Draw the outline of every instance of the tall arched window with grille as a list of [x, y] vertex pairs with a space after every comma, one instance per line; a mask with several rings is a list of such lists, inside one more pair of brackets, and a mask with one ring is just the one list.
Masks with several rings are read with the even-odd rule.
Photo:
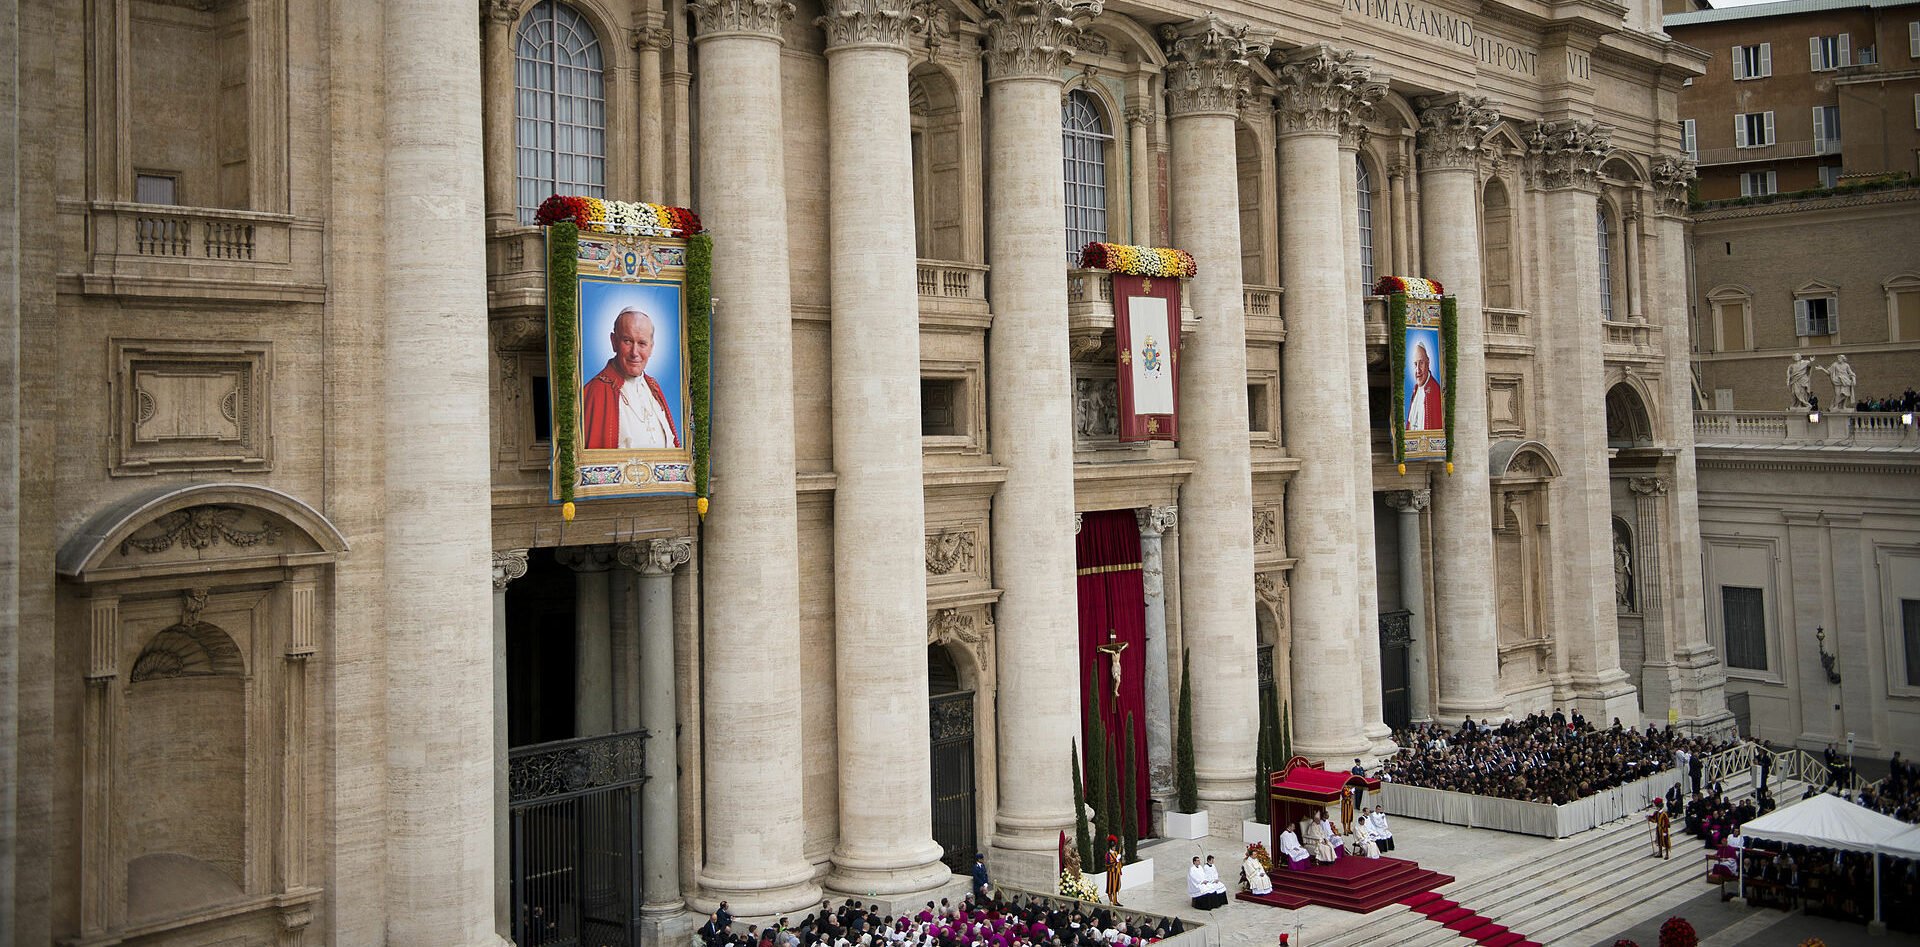
[[1369, 292], [1375, 281], [1374, 249], [1372, 207], [1372, 192], [1370, 175], [1365, 161], [1356, 155], [1356, 195], [1362, 287], [1362, 294]]
[[577, 10], [552, 0], [542, 0], [524, 16], [517, 31], [516, 76], [517, 205], [521, 223], [532, 223], [539, 205], [551, 194], [603, 197], [605, 180], [605, 107], [601, 49], [595, 30]]
[[1611, 322], [1614, 318], [1611, 240], [1611, 234], [1606, 209], [1602, 207], [1597, 210], [1597, 230], [1599, 290], [1599, 302], [1603, 319]]
[[1112, 140], [1093, 95], [1083, 90], [1075, 90], [1068, 95], [1062, 106], [1062, 115], [1067, 255], [1070, 267], [1077, 265], [1081, 250], [1087, 243], [1107, 240], [1106, 150]]

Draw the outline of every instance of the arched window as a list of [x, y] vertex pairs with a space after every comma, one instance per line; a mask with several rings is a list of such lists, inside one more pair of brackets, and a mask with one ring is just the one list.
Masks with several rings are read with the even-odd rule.
[[1484, 303], [1487, 308], [1506, 309], [1514, 306], [1515, 269], [1511, 249], [1512, 207], [1505, 184], [1497, 177], [1488, 180], [1483, 190], [1482, 218], [1484, 231], [1482, 254], [1485, 292]]
[[1081, 250], [1087, 243], [1107, 240], [1106, 148], [1112, 139], [1092, 95], [1084, 90], [1075, 90], [1069, 94], [1062, 107], [1067, 253], [1070, 266], [1077, 265]]
[[1356, 156], [1356, 195], [1362, 287], [1362, 294], [1369, 292], [1375, 281], [1371, 187], [1370, 175], [1365, 161]]
[[594, 30], [581, 14], [564, 4], [543, 0], [529, 11], [518, 26], [516, 50], [516, 88], [517, 202], [521, 223], [532, 223], [538, 207], [551, 194], [604, 197], [605, 171], [605, 115], [601, 50]]
[[1597, 211], [1597, 228], [1599, 291], [1599, 301], [1603, 319], [1612, 322], [1614, 314], [1612, 286], [1612, 267], [1611, 236], [1606, 210], [1602, 208]]

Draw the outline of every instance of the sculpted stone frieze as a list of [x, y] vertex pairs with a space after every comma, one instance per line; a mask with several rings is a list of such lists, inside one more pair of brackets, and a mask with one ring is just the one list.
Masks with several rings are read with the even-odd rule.
[[1651, 167], [1651, 176], [1656, 189], [1658, 210], [1664, 214], [1675, 216], [1685, 213], [1688, 207], [1690, 186], [1697, 177], [1696, 163], [1691, 159], [1682, 155], [1664, 154], [1657, 156]]
[[1575, 120], [1536, 122], [1527, 139], [1537, 185], [1546, 189], [1580, 188], [1591, 189], [1596, 186], [1598, 166], [1611, 149], [1613, 128], [1604, 124]]
[[1453, 94], [1421, 100], [1419, 115], [1421, 125], [1418, 142], [1421, 164], [1427, 168], [1473, 168], [1477, 163], [1487, 134], [1500, 120], [1498, 104], [1483, 96]]
[[1274, 63], [1276, 78], [1275, 101], [1282, 134], [1293, 132], [1321, 132], [1336, 133], [1364, 121], [1387, 92], [1385, 72], [1377, 72], [1373, 56], [1316, 42], [1284, 54]]
[[855, 45], [884, 45], [905, 47], [911, 34], [919, 28], [924, 18], [911, 12], [904, 4], [888, 0], [826, 0], [825, 13], [814, 21], [826, 34], [828, 48]]
[[1084, 23], [1102, 11], [1102, 0], [991, 0], [983, 6], [985, 14], [985, 52], [988, 80], [1031, 78], [1059, 80], [1060, 71], [1068, 64], [1077, 48]]
[[926, 550], [926, 571], [932, 575], [946, 575], [958, 572], [969, 572], [973, 570], [975, 541], [973, 531], [963, 530], [927, 536], [925, 540]]
[[782, 23], [794, 16], [796, 7], [788, 0], [694, 0], [688, 6], [694, 11], [698, 28], [698, 38], [704, 38], [714, 34], [739, 32], [766, 34], [779, 38]]
[[140, 532], [121, 543], [122, 556], [133, 550], [156, 554], [175, 545], [197, 550], [207, 549], [222, 540], [236, 547], [247, 548], [278, 540], [282, 531], [278, 524], [266, 521], [257, 529], [242, 529], [237, 525], [245, 513], [241, 508], [213, 505], [202, 505], [164, 514]]
[[1160, 36], [1169, 58], [1166, 84], [1170, 116], [1206, 113], [1236, 114], [1240, 108], [1242, 94], [1250, 88], [1252, 59], [1265, 56], [1270, 46], [1264, 39], [1249, 36], [1249, 25], [1209, 13], [1178, 27], [1169, 24], [1161, 27]]

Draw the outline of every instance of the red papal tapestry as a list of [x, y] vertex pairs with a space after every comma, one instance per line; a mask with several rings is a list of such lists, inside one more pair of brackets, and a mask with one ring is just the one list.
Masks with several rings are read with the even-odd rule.
[[1177, 440], [1178, 364], [1180, 318], [1180, 279], [1168, 277], [1131, 276], [1111, 274], [1115, 316], [1115, 343], [1118, 373], [1119, 435], [1120, 441]]

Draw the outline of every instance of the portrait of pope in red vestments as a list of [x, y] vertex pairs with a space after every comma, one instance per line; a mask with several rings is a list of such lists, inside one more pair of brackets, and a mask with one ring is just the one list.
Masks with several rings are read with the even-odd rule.
[[1426, 341], [1414, 344], [1411, 362], [1413, 377], [1408, 393], [1405, 431], [1431, 431], [1445, 428], [1444, 393], [1439, 381], [1432, 375], [1432, 361]]
[[651, 316], [641, 308], [630, 306], [622, 309], [614, 319], [609, 339], [612, 354], [601, 370], [587, 381], [580, 394], [584, 449], [676, 449], [681, 447], [681, 435], [668, 398], [660, 383], [646, 372], [653, 354], [657, 329]]

